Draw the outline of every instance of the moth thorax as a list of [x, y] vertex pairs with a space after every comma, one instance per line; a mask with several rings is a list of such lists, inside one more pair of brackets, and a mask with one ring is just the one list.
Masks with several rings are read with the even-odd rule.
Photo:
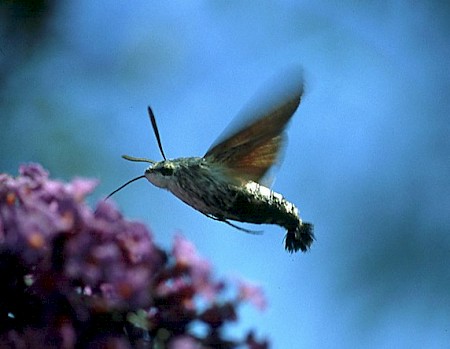
[[155, 163], [154, 165], [148, 167], [145, 171], [145, 176], [149, 182], [158, 187], [163, 188], [168, 188], [173, 180], [173, 176], [175, 171], [175, 167], [176, 167], [174, 163], [170, 161], [163, 161]]

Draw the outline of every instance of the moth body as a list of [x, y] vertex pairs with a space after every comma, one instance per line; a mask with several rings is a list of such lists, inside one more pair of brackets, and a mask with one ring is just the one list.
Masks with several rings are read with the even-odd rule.
[[302, 222], [296, 206], [288, 201], [281, 195], [262, 185], [251, 180], [244, 182], [235, 179], [226, 173], [226, 169], [209, 162], [206, 158], [194, 157], [160, 161], [148, 167], [145, 172], [145, 177], [154, 185], [168, 190], [174, 195], [193, 208], [210, 217], [222, 221], [230, 220], [256, 224], [275, 224], [283, 227], [287, 230], [286, 241], [286, 248], [290, 253], [299, 250], [306, 251], [313, 239], [311, 225]]

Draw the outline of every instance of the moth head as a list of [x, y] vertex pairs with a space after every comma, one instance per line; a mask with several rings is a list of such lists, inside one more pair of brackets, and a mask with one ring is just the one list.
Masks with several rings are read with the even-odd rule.
[[176, 171], [176, 165], [171, 161], [164, 160], [164, 161], [157, 162], [146, 169], [144, 174], [148, 181], [154, 185], [161, 188], [167, 188], [171, 182]]
[[134, 178], [130, 180], [109, 194], [105, 199], [106, 200], [113, 195], [131, 183], [138, 180], [143, 178], [147, 178], [150, 182], [156, 186], [163, 188], [167, 188], [171, 177], [174, 171], [174, 164], [167, 160], [163, 150], [157, 126], [155, 117], [151, 108], [148, 106], [148, 112], [153, 129], [158, 145], [160, 151], [164, 161], [158, 162], [153, 160], [125, 155], [121, 156], [126, 160], [136, 162], [144, 162], [152, 164], [146, 169], [145, 174]]

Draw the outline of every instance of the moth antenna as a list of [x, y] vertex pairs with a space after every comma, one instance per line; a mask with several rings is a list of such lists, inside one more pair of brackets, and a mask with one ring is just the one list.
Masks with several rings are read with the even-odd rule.
[[167, 160], [163, 150], [162, 146], [158, 129], [156, 121], [156, 119], [150, 106], [148, 106], [148, 112], [151, 122], [156, 138], [158, 145], [159, 149], [164, 160]]
[[138, 162], [144, 162], [153, 164], [157, 162], [149, 159], [134, 157], [127, 155], [122, 155], [122, 158], [129, 161]]
[[113, 195], [125, 187], [133, 182], [143, 178], [146, 178], [145, 175], [141, 175], [128, 181], [112, 192], [104, 199], [105, 201], [111, 197]]

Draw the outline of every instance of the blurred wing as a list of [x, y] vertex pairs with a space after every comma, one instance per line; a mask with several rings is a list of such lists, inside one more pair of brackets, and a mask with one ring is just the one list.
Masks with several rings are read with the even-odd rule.
[[204, 157], [213, 162], [220, 164], [234, 176], [240, 179], [258, 182], [279, 159], [286, 138], [284, 132], [288, 122], [293, 115], [300, 103], [303, 92], [303, 77], [297, 70], [294, 74], [291, 70], [289, 76], [284, 75], [282, 80], [278, 80], [278, 84], [272, 84], [268, 95], [258, 94], [256, 99], [235, 118], [241, 123], [241, 127], [236, 127], [231, 124], [225, 131], [225, 136], [221, 136], [206, 153]]

